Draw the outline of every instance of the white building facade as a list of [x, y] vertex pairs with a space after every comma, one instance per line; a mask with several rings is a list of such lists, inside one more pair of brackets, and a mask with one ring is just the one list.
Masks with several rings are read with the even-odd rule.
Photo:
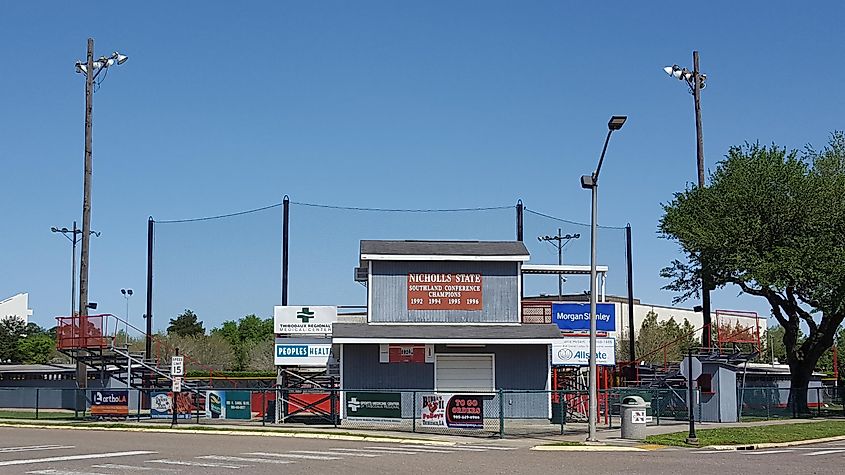
[[10, 317], [15, 317], [22, 320], [26, 324], [33, 313], [28, 304], [28, 293], [20, 293], [0, 301], [0, 320]]

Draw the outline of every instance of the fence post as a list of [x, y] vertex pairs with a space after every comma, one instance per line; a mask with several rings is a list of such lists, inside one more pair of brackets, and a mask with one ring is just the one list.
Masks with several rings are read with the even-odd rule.
[[262, 412], [261, 410], [262, 418], [262, 426], [266, 426], [267, 412], [266, 391], [266, 389], [262, 388]]
[[196, 412], [196, 423], [200, 425], [200, 417], [199, 396], [199, 389], [197, 389], [194, 393], [194, 404]]
[[40, 388], [36, 388], [35, 409], [35, 420], [39, 419], [39, 415], [40, 395]]
[[565, 431], [565, 416], [566, 418], [565, 402], [562, 391], [558, 391], [558, 398], [560, 415], [560, 434], [563, 435]]
[[822, 403], [821, 398], [820, 387], [816, 387], [816, 397], [817, 413], [817, 417], [821, 417], [821, 405]]
[[766, 420], [768, 421], [770, 418], [770, 414], [771, 392], [771, 388], [767, 388], [765, 389], [766, 393], [765, 399], [766, 413]]
[[504, 394], [502, 389], [499, 389], [498, 393], [499, 397], [499, 439], [503, 438], [504, 432], [504, 397], [503, 399]]
[[[335, 385], [332, 384], [332, 388], [330, 390], [331, 415], [333, 426], [337, 429], [337, 412], [336, 410], [337, 396], [336, 390], [333, 386]], [[332, 377], [332, 382], [334, 382]]]
[[137, 417], [137, 421], [140, 422], [141, 415], [141, 409], [143, 394], [143, 392], [140, 388], [136, 391], [138, 392], [137, 401], [137, 411], [136, 415]]
[[[660, 403], [661, 399], [661, 393], [659, 389], [656, 392], [656, 396], [654, 394], [652, 397], [653, 401], [656, 397], [657, 402], [656, 410], [654, 404], [652, 406], [652, 412], [656, 419], [657, 426], [661, 425], [660, 424], [660, 416], [662, 411]], [[620, 416], [622, 411], [620, 407]]]
[[412, 391], [412, 432], [416, 433], [416, 413], [417, 409], [416, 396], [416, 391]]

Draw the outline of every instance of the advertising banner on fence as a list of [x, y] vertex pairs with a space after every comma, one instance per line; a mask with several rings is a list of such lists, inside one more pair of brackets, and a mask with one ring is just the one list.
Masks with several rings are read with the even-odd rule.
[[483, 429], [483, 396], [475, 395], [443, 394], [423, 394], [422, 399], [421, 415], [420, 420], [423, 427], [459, 428], [468, 429]]
[[225, 418], [225, 405], [226, 391], [206, 391], [205, 408], [206, 418], [217, 419], [221, 419]]
[[[552, 322], [556, 324], [562, 330], [568, 330], [589, 331], [590, 327], [590, 305], [586, 303], [552, 303]], [[611, 303], [598, 303], [596, 307], [596, 326], [598, 331], [615, 331], [615, 304]]]
[[277, 366], [293, 366], [326, 367], [330, 358], [332, 349], [331, 340], [327, 338], [277, 338], [275, 342], [274, 363]]
[[90, 411], [91, 415], [97, 416], [116, 417], [124, 417], [128, 416], [128, 390], [95, 390], [92, 395], [92, 401]]
[[225, 419], [238, 419], [247, 420], [251, 419], [251, 400], [249, 391], [227, 391], [225, 399]]
[[274, 333], [279, 334], [332, 334], [332, 324], [337, 321], [337, 307], [329, 306], [274, 306]]
[[401, 398], [401, 393], [363, 392], [345, 392], [346, 414], [347, 420], [354, 421], [374, 422], [383, 423], [398, 423], [402, 421]]
[[[559, 366], [589, 366], [589, 338], [585, 337], [563, 337], [559, 341], [552, 344], [552, 365]], [[615, 338], [597, 338], [596, 343], [596, 365], [612, 366], [616, 364], [616, 353]]]
[[[154, 419], [172, 419], [173, 411], [173, 392], [152, 391], [151, 398], [150, 416]], [[188, 419], [192, 417], [195, 410], [192, 400], [193, 395], [188, 393], [178, 393], [177, 403], [178, 407], [178, 412], [177, 417], [180, 419]]]
[[408, 288], [407, 297], [408, 310], [482, 310], [482, 275], [478, 273], [450, 273], [446, 274], [430, 273], [409, 273], [407, 281]]

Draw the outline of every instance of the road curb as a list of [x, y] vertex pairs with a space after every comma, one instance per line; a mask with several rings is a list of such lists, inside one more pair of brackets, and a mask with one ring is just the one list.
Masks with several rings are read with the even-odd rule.
[[541, 445], [530, 448], [530, 450], [537, 451], [566, 451], [571, 452], [575, 451], [592, 452], [644, 452], [648, 451], [647, 449], [636, 447], [605, 445], [566, 445], [562, 446], [548, 445]]
[[354, 435], [308, 432], [287, 432], [252, 430], [213, 430], [158, 428], [146, 427], [111, 427], [83, 426], [64, 424], [51, 425], [47, 424], [14, 424], [0, 423], [0, 427], [13, 428], [48, 429], [81, 430], [163, 433], [174, 433], [241, 436], [278, 437], [355, 441], [442, 446], [452, 446], [459, 445], [455, 442], [426, 439], [405, 439], [365, 435]]
[[845, 436], [835, 436], [825, 438], [773, 443], [746, 444], [736, 445], [713, 445], [701, 447], [703, 449], [725, 451], [739, 451], [764, 449], [795, 446], [829, 442], [840, 441], [845, 440]]

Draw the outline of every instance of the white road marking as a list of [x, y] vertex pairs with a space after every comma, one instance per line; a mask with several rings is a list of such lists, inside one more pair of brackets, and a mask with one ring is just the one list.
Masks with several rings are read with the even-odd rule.
[[341, 457], [308, 455], [294, 454], [284, 453], [286, 454], [276, 453], [254, 452], [252, 453], [246, 453], [243, 455], [265, 456], [270, 457], [293, 458], [297, 459], [318, 460], [340, 460]]
[[747, 454], [752, 455], [764, 455], [782, 453], [789, 453], [793, 451], [791, 449], [787, 449], [785, 450], [772, 450], [758, 451], [754, 450], [750, 451], [746, 451]]
[[260, 463], [283, 464], [288, 464], [293, 462], [285, 460], [278, 460], [262, 458], [250, 457], [221, 456], [216, 455], [209, 455], [205, 456], [199, 456], [195, 458], [201, 459], [216, 460], [220, 461], [237, 462], [255, 462]]
[[417, 455], [421, 453], [409, 449], [407, 450], [387, 448], [373, 449], [342, 448], [333, 448], [334, 451], [355, 452], [385, 454], [413, 455]]
[[814, 452], [803, 454], [809, 456], [814, 456], [832, 454], [836, 453], [845, 452], [845, 449], [832, 449], [830, 450], [825, 450]]
[[244, 465], [230, 465], [215, 463], [210, 463], [186, 461], [173, 460], [165, 459], [161, 459], [157, 460], [150, 460], [146, 462], [151, 463], [156, 463], [172, 465], [190, 466], [212, 468], [221, 468], [238, 469], [248, 467]]
[[[441, 447], [439, 446], [435, 448], [439, 450], [456, 451], [485, 452], [489, 449], [482, 448], [478, 448], [471, 446], [445, 446]], [[416, 445], [404, 444], [398, 448], [421, 449], [431, 449], [433, 446], [426, 446]]]
[[179, 472], [182, 470], [176, 469], [165, 468], [157, 467], [153, 468], [149, 467], [136, 466], [119, 464], [112, 464], [108, 463], [106, 464], [102, 464], [92, 465], [92, 468], [101, 468], [114, 469], [128, 471], [152, 471], [175, 472]]
[[514, 447], [490, 446], [476, 445], [474, 444], [470, 445], [465, 446], [467, 447], [478, 448], [492, 450], [502, 450], [504, 451], [515, 450], [518, 448]]
[[108, 474], [89, 472], [70, 471], [51, 469], [47, 469], [43, 470], [30, 471], [26, 474], [34, 474], [57, 475], [108, 475]]
[[[417, 453], [451, 453], [446, 450], [434, 449], [424, 448], [426, 449], [409, 448], [402, 446], [391, 446], [386, 448], [393, 450], [394, 449], [411, 451]], [[372, 449], [381, 449], [382, 447], [371, 446], [365, 448]]]
[[109, 458], [130, 456], [155, 454], [157, 452], [149, 451], [129, 451], [125, 452], [114, 452], [94, 454], [87, 454], [63, 456], [41, 458], [39, 459], [22, 459], [16, 460], [0, 461], [0, 466], [6, 466], [53, 462], [91, 459], [102, 458]]
[[39, 446], [34, 446], [12, 447], [6, 447], [0, 448], [0, 453], [8, 453], [15, 452], [32, 451], [49, 450], [74, 448], [76, 446], [58, 445], [41, 445]]
[[347, 453], [332, 451], [334, 449], [331, 449], [327, 451], [317, 451], [295, 450], [289, 451], [292, 453], [308, 454], [317, 455], [340, 456], [370, 457], [379, 457], [383, 454], [359, 453]]

